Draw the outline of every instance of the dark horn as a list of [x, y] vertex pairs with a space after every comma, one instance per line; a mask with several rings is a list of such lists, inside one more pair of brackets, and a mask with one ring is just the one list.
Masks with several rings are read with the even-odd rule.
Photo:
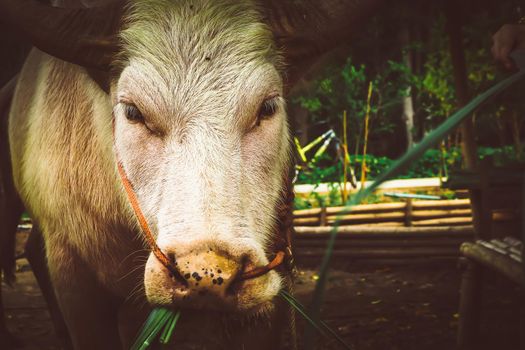
[[41, 50], [57, 58], [86, 67], [108, 71], [113, 58], [118, 47], [116, 37], [119, 28], [123, 5], [121, 1], [103, 7], [83, 9], [70, 9], [50, 7], [35, 0], [0, 0], [0, 20], [5, 21], [23, 35], [35, 46]]

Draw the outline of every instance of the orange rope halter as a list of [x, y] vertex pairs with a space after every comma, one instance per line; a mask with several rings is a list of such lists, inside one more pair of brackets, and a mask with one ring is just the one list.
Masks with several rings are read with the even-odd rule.
[[[147, 242], [156, 258], [175, 276], [182, 278], [181, 274], [173, 265], [169, 258], [164, 253], [157, 244], [144, 215], [140, 208], [136, 194], [132, 186], [120, 161], [117, 158], [118, 171], [125, 190], [129, 201], [138, 220]], [[283, 263], [286, 255], [285, 251], [278, 251], [274, 259], [266, 265], [254, 268], [241, 274], [238, 278], [240, 280], [246, 280], [262, 276]]]

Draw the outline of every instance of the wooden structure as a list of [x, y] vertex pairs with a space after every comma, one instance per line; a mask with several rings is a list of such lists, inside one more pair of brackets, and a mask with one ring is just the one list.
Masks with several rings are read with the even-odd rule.
[[[470, 190], [474, 201], [478, 206], [474, 212], [478, 215], [475, 219], [475, 229], [476, 241], [471, 243], [464, 243], [461, 247], [461, 252], [464, 269], [461, 288], [458, 337], [458, 349], [466, 350], [477, 349], [479, 345], [479, 330], [481, 318], [482, 294], [485, 270], [490, 270], [503, 275], [521, 287], [525, 287], [524, 262], [522, 258], [524, 226], [522, 222], [523, 218], [523, 212], [525, 168], [521, 166], [500, 168], [492, 166], [490, 160], [482, 162], [479, 172], [465, 171], [452, 178], [448, 185], [452, 188], [466, 188]], [[495, 213], [503, 211], [514, 212], [514, 219], [507, 221], [503, 224], [494, 219]], [[522, 323], [520, 335], [520, 348], [525, 349], [525, 326], [522, 312]]]
[[[474, 229], [472, 225], [472, 213], [470, 199], [455, 200], [408, 200], [404, 202], [354, 205], [349, 213], [345, 207], [318, 208], [294, 211], [294, 224], [296, 232], [294, 238], [295, 256], [298, 264], [318, 264], [324, 255], [330, 233], [337, 221], [339, 226], [333, 254], [335, 262], [354, 262], [358, 261], [395, 263], [437, 261], [455, 261], [460, 255], [460, 245], [467, 241], [474, 242]], [[517, 219], [516, 213], [510, 209], [493, 213], [492, 220], [502, 225]]]
[[[355, 205], [349, 213], [344, 207], [334, 207], [299, 210], [294, 211], [294, 226], [330, 226], [337, 222], [342, 225], [362, 225], [380, 227], [434, 227], [463, 226], [472, 224], [472, 213], [470, 200], [466, 199], [452, 200], [414, 200], [408, 199], [404, 202]], [[492, 219], [497, 222], [504, 222], [516, 220], [519, 216], [514, 210], [501, 210], [494, 213]]]
[[[474, 235], [473, 226], [420, 227], [403, 227], [339, 226], [333, 253], [334, 261], [344, 263], [360, 261], [375, 262], [408, 262], [441, 261], [446, 260], [452, 262], [457, 260], [461, 243], [472, 240]], [[294, 253], [296, 261], [300, 264], [318, 264], [324, 255], [330, 233], [333, 228], [329, 226], [319, 227], [303, 227], [295, 227], [296, 233], [294, 237]]]

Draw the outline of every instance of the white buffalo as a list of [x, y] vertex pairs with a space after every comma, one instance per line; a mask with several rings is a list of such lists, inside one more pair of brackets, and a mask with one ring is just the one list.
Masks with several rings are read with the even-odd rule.
[[43, 239], [51, 288], [75, 349], [126, 349], [152, 306], [158, 305], [183, 310], [174, 341], [176, 349], [265, 349], [294, 347], [292, 317], [278, 297], [279, 290], [290, 289], [290, 180], [291, 152], [284, 96], [300, 74], [321, 54], [338, 43], [376, 1], [314, 1], [138, 0], [85, 9], [51, 8], [33, 0], [0, 0], [0, 13], [35, 45], [17, 79], [9, 113], [8, 130], [12, 184], [21, 205], [13, 204], [4, 209], [7, 217], [17, 217], [22, 204], [31, 216]]

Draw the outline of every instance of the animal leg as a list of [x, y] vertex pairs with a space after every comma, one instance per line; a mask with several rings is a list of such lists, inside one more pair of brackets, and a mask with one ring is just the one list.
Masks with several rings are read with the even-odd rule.
[[120, 303], [118, 299], [114, 297], [99, 283], [94, 274], [76, 253], [65, 243], [59, 246], [53, 246], [50, 242], [46, 242], [49, 273], [61, 313], [69, 331], [70, 338], [74, 349], [79, 350], [113, 350], [122, 348], [119, 340], [117, 311]]
[[72, 349], [72, 346], [68, 331], [58, 305], [49, 274], [45, 254], [45, 246], [42, 235], [36, 224], [34, 224], [25, 247], [25, 253], [40, 288], [48, 306], [52, 321], [54, 325], [56, 334], [60, 340], [64, 349]]

